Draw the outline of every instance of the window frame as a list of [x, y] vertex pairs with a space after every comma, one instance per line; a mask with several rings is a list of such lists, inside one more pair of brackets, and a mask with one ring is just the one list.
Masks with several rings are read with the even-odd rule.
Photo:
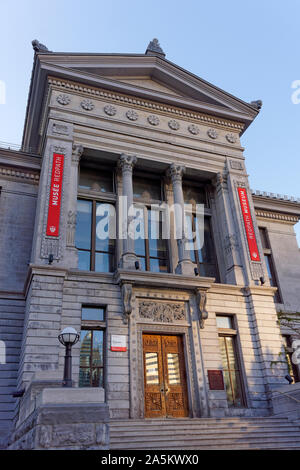
[[[166, 248], [166, 258], [150, 256], [149, 235], [149, 229], [148, 216], [151, 211], [151, 205], [161, 205], [165, 200], [165, 196], [164, 183], [163, 179], [160, 174], [155, 175], [150, 173], [149, 176], [147, 173], [147, 180], [160, 180], [160, 185], [161, 200], [153, 199], [133, 198], [133, 203], [135, 208], [143, 209], [144, 224], [144, 228], [146, 236], [144, 237], [145, 256], [140, 255], [136, 253], [136, 256], [140, 259], [145, 260], [145, 272], [160, 273], [170, 273], [170, 253], [171, 253], [170, 249], [169, 240], [165, 240]], [[165, 260], [166, 271], [153, 271], [150, 269], [151, 265], [151, 259], [156, 260]], [[133, 176], [133, 186], [135, 177], [137, 178], [141, 178], [145, 177], [145, 173], [140, 171], [136, 171]], [[159, 212], [163, 212], [163, 209], [156, 208]]]
[[[90, 383], [89, 387], [79, 386], [80, 375], [79, 375], [78, 386], [81, 388], [106, 388], [106, 361], [107, 329], [107, 325], [106, 321], [107, 317], [107, 306], [102, 305], [88, 304], [82, 304], [81, 309], [81, 313], [83, 308], [96, 308], [103, 309], [103, 320], [85, 320], [81, 319], [81, 331], [103, 331], [103, 365], [96, 368], [98, 369], [102, 369], [102, 385], [97, 387], [92, 385], [91, 382], [92, 374], [90, 374]], [[93, 354], [91, 354], [90, 361], [89, 367], [80, 367], [81, 352], [81, 348], [80, 346], [79, 359], [79, 374], [81, 369], [89, 369], [91, 372], [93, 368], [92, 365]], [[91, 340], [91, 353], [94, 351], [92, 347], [93, 343]]]
[[[89, 201], [92, 203], [91, 224], [91, 248], [89, 249], [76, 247], [77, 251], [82, 251], [90, 253], [90, 267], [88, 271], [103, 273], [107, 273], [108, 274], [114, 272], [116, 268], [116, 260], [117, 240], [115, 239], [114, 245], [115, 247], [114, 252], [96, 250], [96, 209], [97, 203], [109, 203], [114, 205], [116, 211], [117, 202], [116, 187], [116, 172], [114, 168], [110, 168], [109, 170], [112, 174], [112, 183], [113, 193], [109, 192], [104, 192], [102, 193], [98, 191], [85, 189], [81, 189], [79, 186], [80, 170], [80, 165], [79, 167], [78, 183], [77, 196], [77, 201], [80, 200]], [[101, 253], [111, 255], [113, 260], [113, 265], [111, 271], [95, 271], [96, 259], [96, 253]], [[106, 167], [100, 165], [96, 167], [100, 171]]]
[[[216, 275], [216, 283], [218, 283], [220, 279], [220, 275], [217, 256], [215, 241], [213, 234], [212, 227], [212, 212], [210, 206], [210, 202], [209, 193], [207, 189], [208, 182], [198, 182], [191, 180], [187, 180], [185, 179], [182, 184], [183, 194], [184, 195], [184, 190], [186, 186], [194, 186], [196, 187], [200, 185], [204, 187], [205, 195], [204, 214], [204, 218], [208, 220], [211, 238], [213, 249], [213, 253], [214, 263], [201, 263], [199, 259], [199, 255], [198, 251], [196, 244], [196, 239], [193, 240], [194, 249], [193, 251], [196, 262], [191, 261], [197, 268], [200, 277], [200, 265], [204, 266], [206, 265], [210, 266], [214, 264]], [[196, 213], [196, 207], [194, 203], [192, 205], [192, 212], [188, 214], [192, 219], [192, 229], [193, 233], [196, 233], [196, 227], [195, 223]], [[189, 205], [189, 202], [186, 202], [184, 197], [184, 203]]]
[[[235, 315], [219, 313], [216, 316], [216, 322], [218, 317], [225, 317], [230, 318], [231, 322], [232, 328], [220, 328], [219, 329], [217, 325], [218, 338], [224, 338], [228, 337], [232, 338], [233, 349], [235, 361], [238, 368], [234, 369], [230, 368], [230, 364], [227, 347], [226, 340], [224, 340], [225, 348], [226, 352], [227, 366], [228, 366], [225, 370], [223, 362], [222, 365], [222, 370], [228, 372], [229, 376], [232, 398], [233, 396], [233, 403], [232, 408], [247, 408], [247, 400], [245, 387], [244, 380], [244, 375], [242, 362], [241, 357], [241, 351], [239, 337]], [[241, 405], [236, 405], [234, 397], [235, 397], [231, 371], [238, 372], [238, 379], [241, 398]], [[227, 396], [227, 391], [225, 386], [225, 391]]]
[[[258, 226], [260, 238], [261, 243], [264, 257], [264, 261], [267, 268], [267, 273], [269, 267], [274, 285], [271, 287], [277, 287], [277, 291], [275, 293], [273, 298], [275, 303], [282, 304], [283, 300], [278, 277], [275, 265], [271, 247], [268, 231], [267, 227], [263, 226]], [[264, 237], [267, 246], [265, 248], [263, 241]], [[268, 267], [265, 258], [267, 257], [268, 261]], [[269, 281], [271, 280], [268, 272], [268, 277]], [[264, 234], [262, 237], [262, 233]]]

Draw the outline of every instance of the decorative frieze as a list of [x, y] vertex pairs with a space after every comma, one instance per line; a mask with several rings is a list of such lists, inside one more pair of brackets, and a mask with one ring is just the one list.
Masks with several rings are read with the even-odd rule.
[[236, 135], [235, 135], [231, 133], [227, 133], [229, 134], [225, 134], [227, 135], [225, 136], [228, 142], [233, 144], [237, 142], [237, 138]]
[[103, 107], [105, 113], [109, 116], [114, 116], [116, 114], [117, 110], [114, 106], [110, 105], [106, 105], [105, 107], [104, 105], [104, 109]]
[[134, 121], [138, 120], [138, 113], [135, 111], [131, 109], [126, 112], [126, 116], [129, 120]]
[[16, 178], [38, 184], [39, 180], [39, 174], [31, 171], [19, 170], [11, 168], [5, 167], [0, 167], [0, 175], [5, 177]]
[[61, 94], [57, 96], [56, 101], [60, 104], [64, 106], [67, 105], [71, 102], [71, 98], [67, 95], [65, 94]]
[[87, 99], [84, 99], [81, 103], [81, 107], [86, 110], [89, 111], [93, 110], [95, 105], [94, 104], [91, 100]]
[[[121, 93], [117, 93], [98, 88], [83, 86], [75, 82], [59, 80], [50, 76], [49, 81], [51, 85], [64, 89], [73, 90], [82, 94], [93, 95], [91, 96], [99, 97], [120, 103], [131, 104], [141, 109], [154, 110], [168, 114], [168, 115], [173, 114], [180, 117], [201, 121], [205, 124], [217, 125], [226, 129], [231, 128], [240, 133], [244, 128], [244, 124], [208, 115], [201, 113], [193, 112], [174, 106], [166, 105], [156, 102], [144, 99], [140, 99], [127, 95]], [[105, 113], [112, 116], [117, 113], [113, 112], [111, 115], [109, 112], [115, 108], [111, 105], [106, 105], [104, 109]]]
[[212, 128], [208, 130], [207, 133], [208, 136], [213, 139], [217, 139], [218, 135], [218, 132], [216, 131], [217, 130]]
[[159, 125], [160, 121], [158, 116], [154, 115], [151, 115], [147, 117], [148, 122], [152, 125], [155, 126]]
[[188, 127], [188, 131], [193, 135], [198, 135], [199, 133], [199, 127], [193, 124], [190, 124]]
[[67, 245], [70, 246], [75, 246], [75, 238], [76, 218], [76, 212], [74, 212], [70, 210], [68, 213], [67, 226], [67, 232], [66, 237]]
[[185, 312], [185, 307], [183, 303], [169, 303], [165, 302], [145, 301], [141, 301], [139, 304], [139, 314], [140, 318], [141, 318], [164, 323], [173, 323], [177, 321], [182, 321], [186, 319]]
[[285, 214], [272, 211], [268, 211], [257, 209], [255, 211], [256, 216], [260, 218], [265, 218], [275, 220], [282, 222], [291, 223], [295, 224], [299, 221], [299, 217], [298, 216], [290, 215]]
[[179, 122], [173, 119], [168, 122], [168, 127], [169, 125], [170, 129], [174, 130], [178, 130], [180, 127], [180, 126]]

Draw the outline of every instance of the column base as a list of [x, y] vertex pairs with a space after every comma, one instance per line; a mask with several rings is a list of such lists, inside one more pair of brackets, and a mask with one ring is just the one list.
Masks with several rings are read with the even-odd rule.
[[184, 275], [191, 276], [195, 277], [195, 268], [196, 266], [189, 260], [183, 260], [179, 262], [175, 270], [175, 273], [178, 274]]
[[122, 269], [138, 270], [140, 269], [140, 266], [138, 257], [133, 253], [126, 253], [122, 255], [121, 264]]

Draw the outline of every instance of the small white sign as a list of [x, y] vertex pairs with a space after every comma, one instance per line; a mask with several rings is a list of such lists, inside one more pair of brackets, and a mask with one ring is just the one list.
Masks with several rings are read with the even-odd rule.
[[126, 336], [124, 335], [111, 335], [111, 351], [127, 351], [126, 342]]

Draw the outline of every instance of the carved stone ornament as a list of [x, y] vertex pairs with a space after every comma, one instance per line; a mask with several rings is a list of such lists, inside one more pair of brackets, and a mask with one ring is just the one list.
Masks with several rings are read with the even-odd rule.
[[207, 131], [207, 134], [210, 138], [215, 139], [218, 137], [218, 133], [215, 129], [211, 128]]
[[178, 130], [180, 128], [180, 124], [175, 120], [173, 119], [168, 122], [168, 126], [173, 130]]
[[71, 98], [68, 95], [64, 94], [59, 94], [61, 95], [58, 95], [56, 99], [59, 104], [63, 105], [67, 105], [71, 102]]
[[157, 38], [154, 38], [153, 40], [149, 42], [147, 49], [145, 54], [154, 53], [154, 54], [157, 53], [163, 56], [165, 56], [165, 54], [161, 47]]
[[172, 163], [168, 169], [167, 171], [167, 175], [171, 178], [172, 182], [179, 181], [183, 180], [182, 179], [182, 177], [185, 172], [185, 166]]
[[139, 313], [140, 317], [154, 321], [166, 323], [173, 323], [176, 321], [180, 321], [185, 320], [185, 309], [183, 303], [170, 303], [162, 302], [146, 301], [142, 301], [139, 305]]
[[84, 99], [81, 103], [81, 107], [86, 110], [89, 111], [93, 110], [95, 105], [94, 104], [91, 100], [87, 99]]
[[110, 105], [106, 105], [104, 108], [104, 112], [108, 115], [110, 116], [114, 116], [116, 114], [117, 110], [114, 106]]
[[76, 217], [76, 212], [74, 212], [70, 210], [68, 213], [67, 226], [67, 234], [66, 239], [68, 247], [69, 246], [75, 246], [75, 237]]
[[123, 172], [128, 171], [132, 172], [133, 168], [137, 161], [137, 157], [132, 155], [122, 154], [119, 159], [118, 162], [118, 166], [122, 171]]
[[138, 118], [138, 113], [136, 111], [132, 110], [128, 110], [126, 113], [126, 117], [130, 120], [132, 121], [136, 121]]
[[72, 162], [78, 165], [79, 162], [82, 155], [84, 149], [82, 145], [79, 145], [73, 144], [72, 149]]
[[199, 317], [200, 328], [203, 329], [204, 327], [204, 322], [208, 317], [208, 313], [206, 309], [207, 296], [206, 291], [197, 288], [196, 293], [196, 300]]
[[157, 117], [159, 116], [153, 115], [149, 115], [147, 119], [150, 124], [154, 126], [157, 126], [160, 122], [159, 118]]
[[230, 166], [232, 169], [239, 170], [243, 170], [243, 164], [241, 162], [233, 160], [230, 160]]
[[191, 124], [188, 126], [188, 130], [191, 134], [195, 135], [198, 135], [199, 133], [199, 127], [193, 124]]
[[32, 45], [35, 52], [39, 53], [40, 52], [50, 52], [46, 46], [35, 39], [35, 40], [32, 41]]
[[122, 285], [121, 290], [123, 306], [123, 319], [124, 323], [128, 323], [128, 318], [131, 314], [133, 309], [133, 296], [132, 285], [127, 283]]
[[226, 133], [226, 138], [228, 142], [233, 144], [237, 142], [237, 138], [234, 134], [230, 133], [228, 133], [227, 135]]
[[59, 134], [68, 135], [68, 126], [63, 124], [61, 124], [54, 122], [52, 126], [52, 132], [56, 134]]

